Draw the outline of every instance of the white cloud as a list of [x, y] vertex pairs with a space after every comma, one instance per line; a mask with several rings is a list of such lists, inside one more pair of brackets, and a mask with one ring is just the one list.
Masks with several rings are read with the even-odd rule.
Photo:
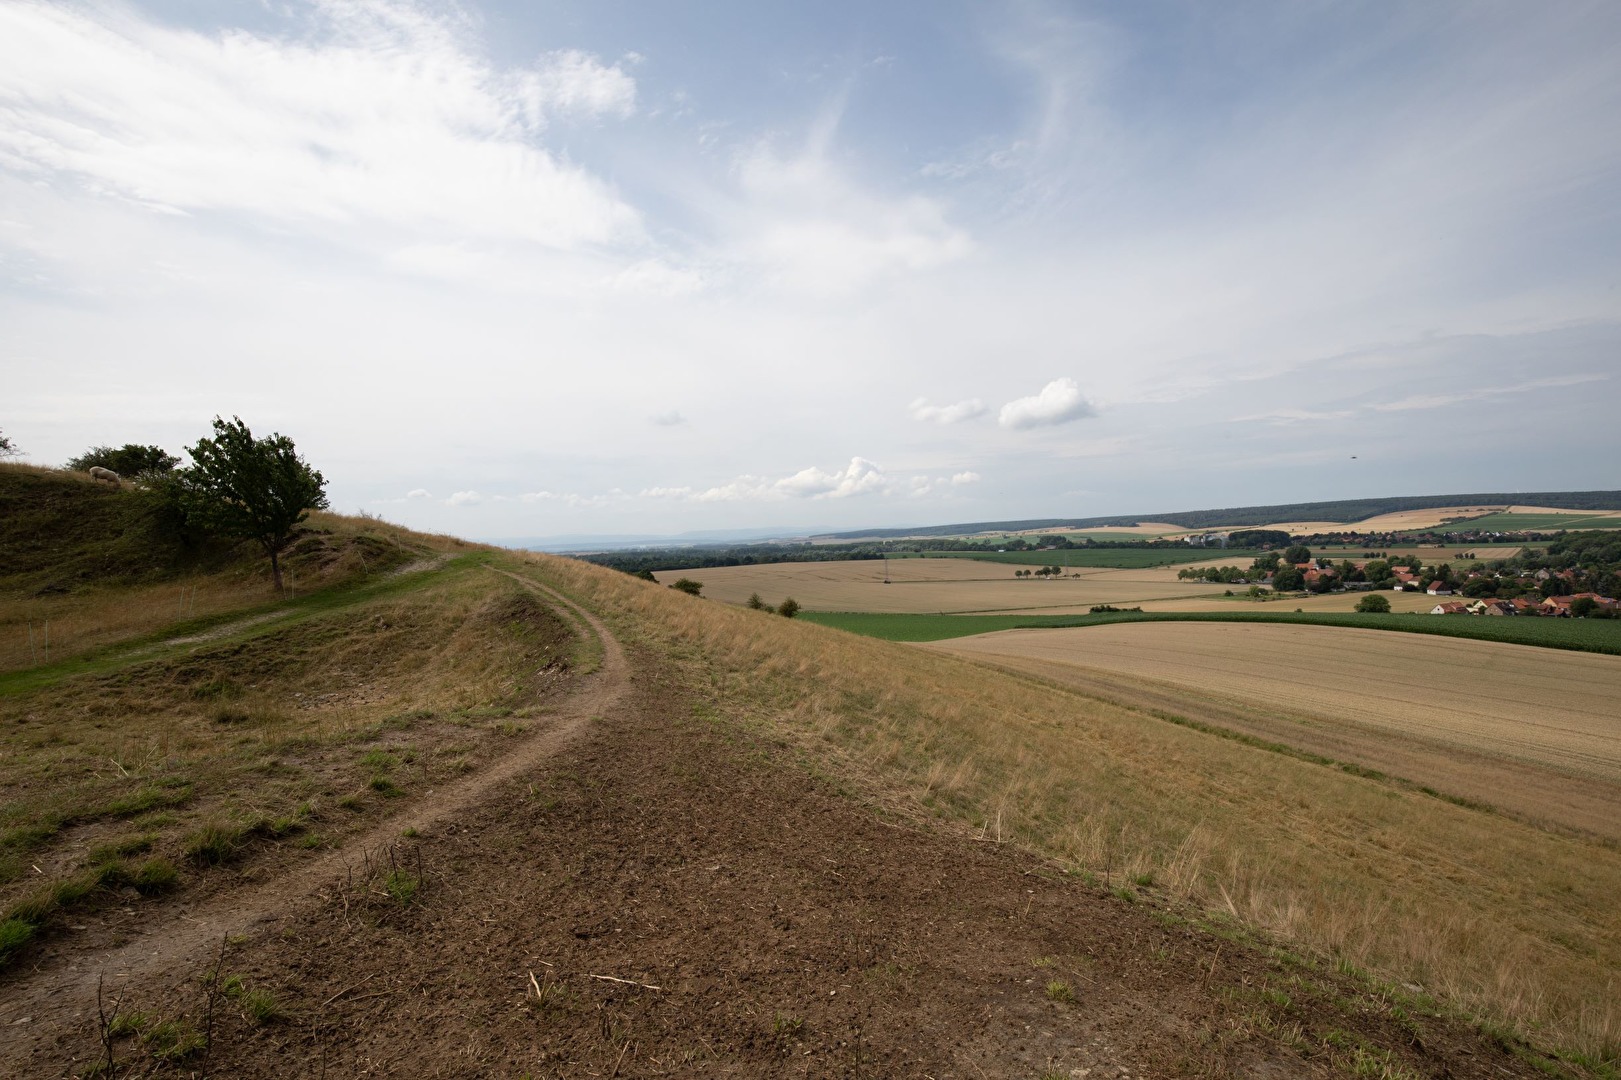
[[839, 498], [882, 491], [888, 489], [889, 481], [877, 465], [861, 457], [853, 457], [845, 469], [834, 472], [827, 472], [814, 466], [805, 469], [776, 483], [774, 489], [792, 497]]
[[679, 411], [671, 410], [651, 416], [651, 422], [658, 426], [678, 426], [686, 423], [686, 419]]
[[1522, 393], [1538, 389], [1572, 386], [1609, 379], [1610, 375], [1599, 373], [1586, 373], [1544, 378], [1510, 385], [1471, 388], [1440, 393], [1413, 395], [1393, 401], [1371, 405], [1371, 409], [1382, 412], [1412, 411], [1436, 408]]
[[29, 2], [0, 5], [0, 166], [43, 180], [66, 182], [155, 210], [189, 214], [236, 210], [280, 222], [343, 224], [376, 222], [464, 238], [519, 239], [566, 250], [638, 240], [640, 217], [604, 182], [534, 141], [546, 117], [554, 113], [623, 116], [634, 106], [634, 79], [579, 52], [551, 53], [533, 67], [513, 72], [494, 69], [447, 18], [434, 18], [413, 4], [319, 4], [328, 33], [291, 41], [238, 30], [210, 35], [83, 9]]
[[1050, 382], [1036, 395], [1022, 398], [1006, 403], [1000, 410], [998, 422], [1001, 426], [1015, 430], [1056, 425], [1096, 415], [1096, 408], [1083, 397], [1075, 380], [1065, 377]]
[[605, 67], [592, 55], [579, 50], [569, 49], [546, 54], [536, 69], [520, 73], [514, 80], [514, 93], [524, 109], [525, 119], [535, 126], [543, 125], [548, 114], [575, 114], [590, 117], [609, 115], [625, 118], [635, 112], [636, 82], [618, 66]]
[[963, 471], [953, 475], [950, 481], [953, 486], [962, 486], [977, 483], [982, 479], [978, 473], [971, 471]]
[[431, 494], [427, 489], [418, 488], [410, 491], [406, 494], [408, 499], [426, 499], [431, 498]]
[[924, 398], [917, 398], [908, 407], [909, 413], [914, 420], [949, 425], [976, 418], [986, 413], [986, 405], [980, 399], [966, 399], [950, 405], [932, 405]]
[[476, 490], [465, 490], [453, 493], [445, 502], [451, 506], [476, 505], [484, 501], [484, 496]]

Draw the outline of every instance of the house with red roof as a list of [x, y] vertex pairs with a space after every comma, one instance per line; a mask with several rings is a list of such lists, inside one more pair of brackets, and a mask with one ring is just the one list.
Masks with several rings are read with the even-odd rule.
[[1438, 603], [1431, 609], [1430, 613], [1436, 615], [1469, 614], [1469, 606], [1464, 602], [1458, 601]]

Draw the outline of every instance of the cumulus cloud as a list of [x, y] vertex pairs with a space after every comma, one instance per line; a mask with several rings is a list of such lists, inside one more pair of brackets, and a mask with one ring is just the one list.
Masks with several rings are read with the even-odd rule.
[[846, 468], [830, 471], [811, 466], [774, 481], [765, 477], [746, 475], [725, 484], [703, 489], [686, 486], [662, 486], [643, 489], [639, 494], [646, 498], [669, 499], [708, 503], [714, 502], [767, 501], [794, 499], [838, 499], [857, 495], [888, 492], [892, 482], [877, 464], [858, 456], [852, 458]]
[[812, 466], [777, 482], [773, 487], [792, 497], [837, 498], [882, 491], [888, 487], [888, 480], [880, 468], [872, 462], [860, 457], [853, 457], [845, 469], [834, 472], [828, 472]]
[[408, 499], [426, 499], [431, 498], [431, 494], [427, 489], [418, 488], [410, 491], [406, 494]]
[[916, 421], [949, 425], [976, 418], [986, 413], [986, 405], [980, 399], [966, 399], [950, 405], [932, 405], [927, 399], [919, 397], [908, 406], [909, 415]]
[[962, 486], [977, 483], [982, 479], [978, 473], [971, 471], [963, 471], [953, 475], [950, 481], [953, 486]]
[[466, 490], [453, 493], [446, 501], [447, 505], [454, 506], [475, 505], [483, 502], [484, 496], [476, 490]]
[[604, 181], [537, 142], [549, 115], [625, 116], [635, 107], [634, 79], [578, 50], [551, 54], [518, 71], [494, 68], [451, 16], [435, 17], [418, 5], [376, 0], [362, 4], [320, 4], [309, 34], [296, 41], [239, 30], [211, 35], [87, 7], [25, 2], [0, 7], [0, 165], [39, 179], [78, 185], [152, 209], [181, 214], [234, 210], [280, 222], [340, 224], [374, 222], [465, 238], [520, 239], [559, 249], [580, 249], [640, 238], [641, 219]]
[[1081, 393], [1075, 379], [1064, 377], [1049, 382], [1038, 394], [1008, 402], [999, 411], [998, 422], [1002, 427], [1017, 430], [1056, 425], [1096, 415], [1096, 409]]

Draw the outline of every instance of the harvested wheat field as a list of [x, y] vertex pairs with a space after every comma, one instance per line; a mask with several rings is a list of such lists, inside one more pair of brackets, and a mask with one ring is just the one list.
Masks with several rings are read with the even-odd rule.
[[[1123, 677], [1138, 688], [1181, 689], [1196, 719], [1202, 702], [1230, 706], [1220, 722], [1290, 745], [1379, 768], [1418, 783], [1446, 780], [1449, 792], [1514, 809], [1534, 817], [1621, 838], [1621, 658], [1545, 650], [1500, 643], [1413, 636], [1337, 627], [1157, 623], [995, 633], [931, 644], [930, 648], [988, 660], [1071, 684], [1097, 685], [1100, 675]], [[1458, 770], [1443, 765], [1460, 756], [1512, 765], [1483, 772], [1479, 784], [1460, 780]], [[1585, 793], [1579, 810], [1565, 804], [1572, 783]], [[1522, 789], [1495, 787], [1509, 772], [1523, 779]], [[1408, 745], [1393, 751], [1393, 737]]]
[[867, 611], [892, 613], [1038, 611], [1055, 614], [1082, 612], [1097, 604], [1119, 605], [1192, 596], [1219, 596], [1226, 587], [1197, 582], [1176, 582], [1174, 568], [1168, 576], [1149, 570], [1078, 568], [1067, 573], [1081, 575], [1054, 580], [1015, 578], [1015, 570], [1032, 568], [970, 559], [889, 559], [890, 584], [884, 584], [885, 564], [882, 560], [774, 564], [658, 572], [658, 581], [667, 584], [684, 577], [702, 581], [705, 597], [740, 605], [756, 592], [769, 605], [791, 596], [806, 609], [825, 611]]

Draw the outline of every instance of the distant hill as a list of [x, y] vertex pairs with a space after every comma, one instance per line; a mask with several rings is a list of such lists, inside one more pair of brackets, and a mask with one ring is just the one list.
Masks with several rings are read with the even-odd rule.
[[1308, 520], [1318, 520], [1350, 523], [1383, 514], [1440, 507], [1499, 504], [1544, 506], [1578, 510], [1621, 510], [1621, 491], [1481, 493], [1391, 497], [1086, 518], [1058, 518], [962, 523], [918, 528], [874, 529], [825, 534], [815, 539], [853, 540], [913, 536], [954, 536], [985, 532], [1014, 532], [1048, 528], [1130, 527], [1142, 522], [1166, 523], [1190, 529], [1207, 529]]

